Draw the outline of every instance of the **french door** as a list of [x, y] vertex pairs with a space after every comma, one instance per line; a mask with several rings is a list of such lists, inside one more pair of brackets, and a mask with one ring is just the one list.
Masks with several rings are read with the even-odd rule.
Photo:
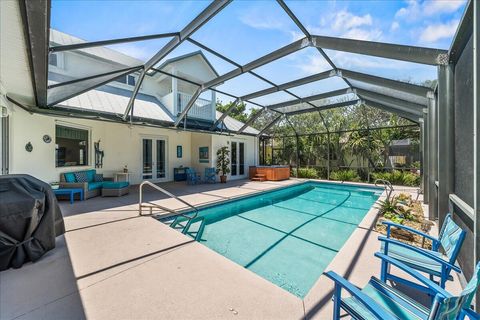
[[244, 142], [235, 141], [231, 141], [231, 176], [241, 176], [245, 175], [245, 146]]
[[166, 140], [159, 138], [142, 138], [142, 180], [150, 180], [159, 181], [167, 179], [166, 146]]

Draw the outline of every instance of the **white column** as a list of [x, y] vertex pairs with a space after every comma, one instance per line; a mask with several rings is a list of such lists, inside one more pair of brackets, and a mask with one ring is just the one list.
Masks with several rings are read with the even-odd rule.
[[214, 121], [216, 120], [216, 92], [212, 90], [211, 91], [211, 110], [212, 114], [211, 116], [211, 120]]
[[[172, 78], [172, 96], [173, 101], [172, 105], [173, 107], [172, 114], [175, 115], [178, 113], [178, 89], [177, 91], [178, 83], [177, 78], [173, 77]], [[175, 76], [176, 74], [176, 73], [175, 69], [172, 69], [172, 72]]]

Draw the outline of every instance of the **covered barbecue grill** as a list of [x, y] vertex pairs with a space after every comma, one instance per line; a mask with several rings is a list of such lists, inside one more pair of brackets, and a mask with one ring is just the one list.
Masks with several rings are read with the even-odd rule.
[[29, 175], [7, 175], [0, 177], [0, 271], [10, 268], [19, 268], [25, 263], [30, 261], [35, 262], [48, 251], [55, 247], [55, 238], [65, 232], [63, 218], [54, 193], [49, 185]]

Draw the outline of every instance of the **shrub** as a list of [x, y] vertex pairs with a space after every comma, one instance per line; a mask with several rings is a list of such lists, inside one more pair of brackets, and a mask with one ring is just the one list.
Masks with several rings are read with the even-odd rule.
[[361, 180], [356, 170], [347, 169], [349, 170], [342, 170], [334, 171], [330, 173], [330, 179], [338, 181], [350, 181], [357, 182], [361, 181]]
[[317, 173], [317, 178], [320, 179], [327, 179], [327, 168], [323, 167], [316, 167], [315, 169]]
[[[299, 178], [312, 179], [318, 179], [319, 177], [318, 171], [314, 168], [299, 168], [298, 171], [298, 176]], [[292, 168], [290, 172], [290, 176], [295, 177], [297, 176], [297, 168]]]
[[313, 168], [299, 168], [298, 171], [298, 176], [299, 178], [316, 179], [318, 178], [317, 170], [316, 170]]
[[380, 179], [386, 180], [395, 185], [414, 186], [419, 186], [420, 182], [420, 176], [416, 174], [406, 171], [394, 170], [391, 172], [382, 172], [372, 173], [373, 180]]
[[405, 172], [403, 177], [403, 181], [404, 185], [409, 186], [419, 186], [420, 184], [420, 175], [415, 174], [410, 172]]
[[380, 214], [387, 219], [399, 224], [403, 224], [405, 220], [411, 221], [416, 219], [412, 213], [412, 209], [404, 202], [409, 197], [405, 195], [398, 195], [400, 196], [395, 196], [390, 199], [386, 199], [379, 202], [380, 208]]

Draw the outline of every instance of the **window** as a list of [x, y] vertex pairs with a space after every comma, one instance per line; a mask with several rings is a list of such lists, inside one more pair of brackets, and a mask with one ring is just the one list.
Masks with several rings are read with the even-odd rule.
[[121, 83], [130, 85], [131, 86], [135, 86], [135, 77], [131, 75], [124, 75], [115, 79], [114, 81]]
[[50, 66], [53, 66], [62, 69], [64, 68], [64, 58], [63, 53], [59, 52], [60, 53], [50, 53], [48, 57], [48, 62]]
[[127, 77], [127, 79], [128, 85], [135, 86], [135, 77], [134, 77], [130, 75]]
[[56, 128], [56, 167], [79, 166], [87, 166], [88, 164], [89, 134], [88, 130], [80, 129], [57, 125]]
[[57, 54], [54, 53], [49, 55], [49, 65], [58, 66], [58, 58]]

